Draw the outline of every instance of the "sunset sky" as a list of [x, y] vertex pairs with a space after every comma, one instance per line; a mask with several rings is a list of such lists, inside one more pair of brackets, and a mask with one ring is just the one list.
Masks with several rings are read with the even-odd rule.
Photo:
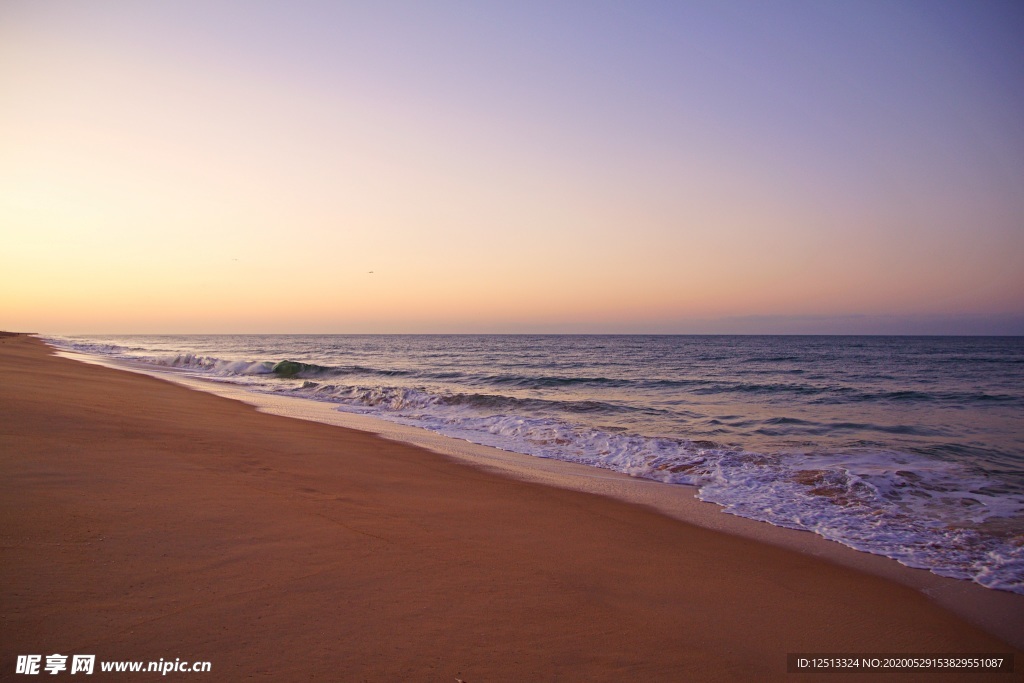
[[193, 332], [343, 332], [1024, 333], [1024, 3], [1010, 2], [785, 1], [771, 2], [444, 2], [109, 1], [5, 0], [0, 10], [0, 328], [54, 333]]

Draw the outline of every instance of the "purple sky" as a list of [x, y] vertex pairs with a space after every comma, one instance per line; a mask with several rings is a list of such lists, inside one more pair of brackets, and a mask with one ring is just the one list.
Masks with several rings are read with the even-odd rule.
[[0, 7], [0, 176], [0, 222], [7, 247], [0, 256], [0, 325], [45, 331], [668, 332], [1024, 333], [1024, 5], [1019, 2], [513, 2], [25, 2], [9, 0]]

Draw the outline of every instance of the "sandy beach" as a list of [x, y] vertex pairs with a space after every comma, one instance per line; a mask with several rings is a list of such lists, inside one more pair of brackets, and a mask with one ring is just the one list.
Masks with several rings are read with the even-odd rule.
[[[95, 654], [98, 660], [209, 660], [212, 673], [170, 674], [167, 680], [516, 681], [815, 680], [815, 675], [787, 674], [787, 653], [1012, 653], [1013, 646], [944, 609], [908, 586], [796, 551], [685, 523], [644, 506], [498, 475], [417, 447], [356, 430], [260, 413], [251, 406], [140, 375], [54, 357], [43, 342], [25, 335], [0, 337], [0, 427], [1, 679], [26, 680], [14, 673], [18, 655]], [[1019, 680], [1020, 673], [827, 674], [825, 680]]]

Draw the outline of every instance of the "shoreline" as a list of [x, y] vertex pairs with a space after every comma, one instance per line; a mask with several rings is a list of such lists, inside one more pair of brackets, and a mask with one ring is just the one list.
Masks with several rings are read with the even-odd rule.
[[925, 594], [937, 604], [1018, 648], [1024, 648], [1024, 595], [987, 588], [971, 581], [944, 577], [925, 569], [908, 567], [891, 558], [855, 549], [807, 531], [785, 528], [723, 512], [722, 506], [697, 499], [695, 486], [664, 483], [586, 465], [527, 455], [461, 440], [371, 416], [336, 410], [333, 404], [304, 398], [257, 393], [234, 385], [196, 378], [172, 371], [161, 371], [77, 352], [65, 351], [47, 345], [59, 356], [104, 367], [138, 373], [253, 406], [261, 412], [367, 432], [394, 441], [410, 444], [501, 476], [606, 497], [651, 508], [664, 515], [700, 527], [802, 553], [904, 585]]
[[[258, 412], [251, 406], [134, 373], [58, 358], [37, 338], [0, 336], [0, 363], [6, 379], [0, 393], [10, 424], [4, 429], [2, 522], [5, 638], [2, 675], [18, 653], [95, 651], [113, 660], [184, 656], [212, 661], [219, 681], [266, 673], [285, 679], [312, 675], [423, 680], [510, 680], [528, 677], [616, 680], [639, 675], [660, 680], [784, 679], [787, 652], [1008, 652], [1006, 645], [935, 605], [916, 589], [761, 539], [742, 538], [729, 527], [755, 525], [841, 547], [815, 536], [715, 513], [717, 531], [668, 516], [653, 493], [626, 503], [606, 490], [652, 490], [666, 485], [604, 472], [581, 477], [569, 463], [555, 463], [542, 485], [511, 476], [521, 464], [501, 450], [475, 466], [366, 432]], [[905, 570], [1013, 599], [1018, 596], [901, 567], [892, 560], [875, 558]], [[574, 479], [580, 492], [551, 484]]]

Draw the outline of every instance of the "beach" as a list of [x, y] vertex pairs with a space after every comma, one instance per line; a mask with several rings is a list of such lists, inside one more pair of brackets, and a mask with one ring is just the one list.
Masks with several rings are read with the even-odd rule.
[[[12, 679], [18, 655], [95, 654], [98, 660], [210, 661], [208, 680], [482, 680], [780, 680], [802, 675], [787, 673], [787, 653], [1012, 653], [1013, 646], [936, 604], [908, 585], [797, 551], [686, 523], [646, 506], [504, 476], [420, 448], [351, 429], [262, 413], [248, 405], [141, 375], [55, 357], [41, 341], [27, 336], [2, 336], [0, 340], [0, 398], [5, 425], [0, 429], [3, 651], [0, 678]], [[964, 680], [964, 672], [846, 674], [855, 680]], [[970, 680], [1012, 680], [1011, 674], [970, 672]], [[204, 674], [171, 674], [168, 678], [204, 678]]]

